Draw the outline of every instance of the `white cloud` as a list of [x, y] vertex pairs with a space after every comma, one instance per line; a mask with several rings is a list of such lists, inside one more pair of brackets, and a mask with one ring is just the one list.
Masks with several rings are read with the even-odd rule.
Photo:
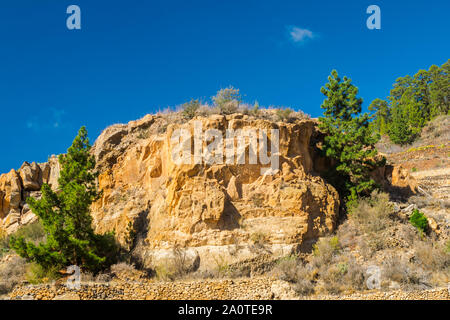
[[53, 108], [48, 108], [43, 110], [32, 116], [26, 121], [25, 125], [27, 129], [33, 130], [37, 132], [42, 130], [57, 129], [63, 127], [64, 123], [63, 118], [65, 114], [65, 110]]
[[309, 39], [313, 39], [316, 35], [312, 31], [294, 26], [289, 26], [288, 29], [290, 40], [294, 42], [295, 43], [302, 43]]

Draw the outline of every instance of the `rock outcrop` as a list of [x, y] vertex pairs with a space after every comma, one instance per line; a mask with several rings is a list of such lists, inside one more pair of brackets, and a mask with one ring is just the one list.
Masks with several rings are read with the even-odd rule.
[[[169, 120], [163, 115], [148, 115], [139, 120], [112, 126], [103, 131], [92, 148], [100, 174], [98, 180], [99, 188], [103, 191], [102, 196], [92, 207], [93, 220], [96, 231], [100, 233], [114, 231], [119, 242], [131, 250], [135, 258], [142, 266], [152, 268], [180, 261], [187, 264], [189, 269], [204, 269], [250, 261], [261, 255], [277, 257], [296, 252], [309, 250], [318, 237], [328, 234], [335, 229], [340, 205], [338, 192], [319, 175], [328, 163], [317, 155], [316, 141], [318, 136], [315, 120], [297, 120], [292, 123], [274, 122], [240, 114], [224, 116], [198, 117], [187, 122]], [[20, 169], [0, 176], [0, 210], [1, 226], [9, 233], [36, 218], [25, 203], [27, 196], [39, 197], [42, 184], [47, 183], [56, 191], [60, 166], [56, 157], [52, 157], [46, 164], [24, 163]], [[404, 172], [395, 171], [397, 179], [402, 183], [410, 184], [409, 177], [403, 177]], [[379, 173], [385, 181], [386, 170]]]
[[[293, 250], [306, 249], [318, 237], [334, 230], [339, 208], [339, 198], [335, 189], [313, 171], [313, 157], [310, 139], [315, 127], [315, 121], [306, 120], [295, 123], [275, 123], [236, 114], [229, 116], [214, 116], [194, 119], [184, 124], [170, 124], [165, 132], [160, 132], [157, 116], [148, 116], [141, 120], [132, 122], [127, 125], [116, 125], [105, 130], [95, 143], [93, 150], [100, 169], [99, 186], [103, 191], [103, 196], [93, 207], [94, 222], [98, 233], [115, 230], [118, 238], [124, 245], [127, 241], [127, 229], [130, 222], [141, 235], [141, 240], [135, 249], [146, 266], [153, 267], [170, 257], [173, 247], [188, 248], [185, 254], [192, 257], [200, 256], [200, 266], [213, 264], [220, 260], [232, 263], [244, 258], [254, 257], [258, 248], [280, 254], [288, 254]], [[178, 130], [193, 133], [195, 121], [200, 122], [203, 132], [209, 129], [216, 130], [222, 137], [226, 137], [226, 129], [240, 130], [263, 129], [268, 132], [272, 129], [279, 129], [279, 170], [275, 175], [261, 174], [265, 166], [259, 163], [249, 164], [248, 153], [251, 146], [249, 140], [244, 143], [248, 161], [244, 164], [208, 163], [204, 153], [204, 161], [179, 164], [172, 158], [176, 147], [170, 137]]]
[[14, 232], [22, 225], [27, 224], [36, 220], [36, 216], [31, 211], [26, 202], [27, 197], [39, 198], [41, 195], [40, 190], [43, 183], [49, 184], [53, 189], [57, 189], [57, 180], [59, 176], [59, 163], [56, 157], [54, 156], [49, 159], [49, 162], [40, 164], [24, 162], [19, 170], [11, 170], [9, 173], [0, 175], [0, 228], [4, 229], [9, 234]]

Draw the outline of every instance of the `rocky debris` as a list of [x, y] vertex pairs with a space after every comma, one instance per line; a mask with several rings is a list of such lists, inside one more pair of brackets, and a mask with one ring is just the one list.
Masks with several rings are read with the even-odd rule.
[[289, 283], [284, 281], [266, 277], [257, 277], [255, 278], [224, 279], [193, 281], [159, 282], [150, 280], [144, 281], [130, 281], [126, 282], [114, 280], [109, 283], [82, 283], [80, 289], [70, 289], [63, 284], [22, 285], [15, 288], [9, 298], [13, 300], [29, 299], [38, 300], [270, 300], [274, 299], [285, 300], [305, 299], [320, 300], [450, 300], [449, 290], [445, 288], [415, 291], [392, 290], [388, 291], [369, 291], [340, 295], [324, 295], [298, 296], [292, 289]]
[[412, 291], [404, 291], [400, 290], [386, 291], [361, 292], [345, 295], [322, 295], [310, 297], [301, 297], [305, 299], [324, 300], [450, 300], [450, 293], [448, 288], [437, 288], [435, 289]]
[[25, 296], [31, 296], [35, 300], [60, 300], [64, 299], [69, 300], [127, 300], [237, 300], [241, 299], [250, 300], [271, 299], [275, 297], [271, 289], [273, 284], [276, 280], [268, 278], [246, 278], [244, 279], [232, 279], [189, 281], [165, 282], [148, 281], [140, 282], [129, 282], [115, 281], [108, 283], [82, 283], [79, 290], [74, 289], [70, 289], [64, 285], [25, 285], [16, 287], [10, 295], [10, 299], [20, 299]]
[[69, 292], [70, 293], [66, 293], [55, 296], [52, 300], [81, 300], [79, 295], [75, 293]]

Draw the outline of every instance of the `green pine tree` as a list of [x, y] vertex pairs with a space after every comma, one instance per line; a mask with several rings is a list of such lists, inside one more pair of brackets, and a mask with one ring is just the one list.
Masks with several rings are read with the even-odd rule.
[[59, 160], [61, 167], [59, 181], [59, 188], [55, 193], [46, 183], [42, 187], [42, 199], [27, 198], [27, 202], [32, 210], [39, 218], [45, 229], [47, 236], [46, 241], [37, 245], [26, 241], [22, 237], [16, 238], [12, 237], [10, 245], [21, 257], [38, 264], [46, 270], [57, 267], [64, 267], [70, 265], [75, 265], [95, 273], [113, 263], [117, 254], [117, 249], [113, 234], [100, 235], [95, 233], [92, 226], [92, 218], [90, 214], [90, 207], [93, 202], [99, 199], [100, 195], [96, 186], [95, 159], [90, 153], [90, 146], [86, 128], [82, 126], [66, 155], [60, 155]]
[[404, 114], [405, 110], [400, 107], [397, 107], [392, 110], [392, 115], [391, 122], [389, 126], [389, 136], [392, 142], [396, 143], [394, 144], [404, 145], [408, 144], [414, 141], [416, 135], [410, 127], [408, 120], [407, 115]]
[[362, 195], [368, 195], [376, 186], [375, 181], [370, 177], [370, 173], [378, 166], [384, 165], [386, 159], [377, 157], [377, 151], [374, 145], [379, 139], [379, 135], [373, 133], [370, 128], [370, 117], [368, 113], [361, 114], [362, 99], [357, 97], [358, 89], [351, 83], [351, 79], [344, 77], [342, 82], [335, 69], [328, 78], [329, 82], [320, 90], [326, 97], [321, 107], [324, 111], [324, 116], [319, 118], [319, 127], [326, 135], [323, 146], [323, 150], [326, 156], [332, 158], [336, 164], [329, 171], [327, 175], [329, 180], [338, 190], [343, 197], [353, 200]]
[[373, 118], [374, 118], [372, 123], [375, 130], [376, 131], [382, 135], [387, 134], [388, 130], [388, 125], [390, 116], [390, 112], [389, 107], [387, 101], [377, 98], [372, 102], [368, 108], [370, 111], [374, 112]]

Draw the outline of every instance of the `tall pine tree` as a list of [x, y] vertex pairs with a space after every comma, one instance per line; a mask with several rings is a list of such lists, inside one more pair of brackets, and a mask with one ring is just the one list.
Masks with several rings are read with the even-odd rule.
[[324, 116], [319, 118], [319, 127], [326, 135], [323, 146], [323, 150], [326, 156], [332, 158], [336, 164], [328, 171], [328, 178], [336, 187], [342, 196], [352, 200], [362, 195], [368, 195], [376, 186], [375, 181], [370, 177], [370, 173], [378, 166], [384, 165], [386, 159], [377, 157], [377, 151], [374, 145], [379, 139], [379, 135], [373, 133], [369, 125], [370, 116], [366, 113], [361, 114], [362, 99], [357, 97], [358, 89], [351, 83], [351, 79], [344, 77], [341, 81], [335, 69], [328, 78], [329, 82], [320, 90], [326, 97], [321, 107], [324, 111]]
[[66, 155], [59, 155], [59, 161], [62, 168], [59, 179], [59, 188], [55, 193], [46, 183], [42, 187], [42, 199], [27, 198], [27, 202], [32, 210], [39, 218], [47, 234], [46, 242], [36, 245], [21, 238], [11, 238], [11, 247], [22, 257], [41, 265], [46, 270], [56, 267], [62, 267], [70, 265], [76, 265], [93, 272], [97, 272], [115, 261], [117, 250], [113, 234], [98, 235], [94, 232], [90, 212], [90, 205], [99, 198], [100, 194], [96, 186], [95, 159], [89, 152], [91, 148], [85, 127], [81, 127]]

